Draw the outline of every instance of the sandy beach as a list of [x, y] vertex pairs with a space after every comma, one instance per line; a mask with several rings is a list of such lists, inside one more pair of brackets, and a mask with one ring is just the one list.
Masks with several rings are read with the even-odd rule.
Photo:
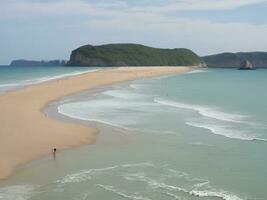
[[169, 74], [180, 73], [189, 71], [193, 69], [192, 67], [120, 67], [122, 68], [107, 69], [75, 76], [69, 77], [65, 79], [57, 80], [30, 86], [14, 91], [9, 92], [0, 97], [0, 139], [0, 179], [8, 177], [15, 169], [19, 165], [40, 157], [51, 153], [54, 147], [60, 150], [75, 147], [84, 144], [94, 143], [96, 140], [97, 129], [84, 126], [77, 124], [64, 122], [46, 117], [42, 110], [50, 103], [64, 96], [70, 95], [85, 90], [121, 82], [126, 81], [151, 77]]

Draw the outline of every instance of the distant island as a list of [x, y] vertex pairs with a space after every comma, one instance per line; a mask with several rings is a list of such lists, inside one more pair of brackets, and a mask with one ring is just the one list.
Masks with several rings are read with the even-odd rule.
[[55, 60], [47, 61], [41, 60], [43, 61], [27, 60], [21, 59], [19, 60], [13, 60], [10, 64], [10, 66], [62, 66], [66, 65], [67, 61], [63, 60]]
[[73, 51], [72, 51], [69, 62], [66, 64], [69, 66], [205, 66], [205, 62], [195, 53], [188, 49], [180, 48], [170, 49], [166, 49], [154, 48], [138, 44], [108, 44], [99, 46], [87, 45], [83, 46]]
[[263, 68], [267, 68], [267, 52], [241, 52], [237, 53], [224, 53], [213, 55], [202, 57], [202, 58], [205, 62], [209, 68], [235, 68], [244, 69]]

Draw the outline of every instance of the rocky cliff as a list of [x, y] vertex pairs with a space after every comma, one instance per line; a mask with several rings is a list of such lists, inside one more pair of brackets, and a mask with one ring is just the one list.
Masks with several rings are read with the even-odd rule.
[[205, 64], [201, 58], [196, 54], [190, 50], [186, 49], [164, 49], [154, 48], [136, 44], [110, 44], [106, 45], [96, 46], [89, 45], [83, 46], [73, 51], [72, 51], [69, 62], [66, 64], [72, 66], [205, 66]]
[[202, 58], [206, 63], [208, 67], [213, 68], [239, 68], [243, 65], [244, 61], [248, 61], [254, 68], [267, 68], [267, 52], [241, 52], [239, 53], [225, 53], [213, 55], [202, 57]]

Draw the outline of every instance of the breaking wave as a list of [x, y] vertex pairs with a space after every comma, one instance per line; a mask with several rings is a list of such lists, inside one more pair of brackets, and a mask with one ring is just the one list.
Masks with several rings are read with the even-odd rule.
[[227, 127], [214, 124], [191, 122], [186, 122], [187, 125], [200, 128], [204, 128], [209, 130], [213, 133], [217, 135], [221, 135], [227, 137], [227, 138], [244, 140], [251, 141], [258, 141], [267, 142], [267, 139], [264, 139], [253, 136], [253, 135], [251, 136], [247, 133], [246, 132], [237, 130], [229, 129]]
[[207, 117], [223, 121], [233, 122], [242, 123], [246, 123], [245, 119], [249, 118], [247, 117], [249, 116], [244, 115], [228, 113], [221, 111], [215, 108], [204, 106], [197, 105], [191, 104], [187, 104], [179, 102], [168, 100], [156, 98], [154, 100], [155, 102], [163, 105], [170, 106], [183, 109], [187, 109], [192, 110], [197, 112], [201, 115], [205, 117]]

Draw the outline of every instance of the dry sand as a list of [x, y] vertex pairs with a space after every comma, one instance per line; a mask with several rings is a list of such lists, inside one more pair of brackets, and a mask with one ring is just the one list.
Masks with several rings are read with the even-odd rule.
[[52, 148], [63, 149], [70, 148], [84, 144], [94, 143], [96, 140], [97, 129], [91, 128], [78, 124], [63, 122], [46, 117], [42, 111], [45, 106], [51, 102], [68, 95], [85, 90], [120, 82], [175, 73], [180, 73], [192, 70], [192, 67], [122, 67], [118, 68], [97, 71], [67, 78], [30, 86], [14, 91], [9, 92], [0, 97], [0, 179], [8, 177], [15, 169], [18, 165], [47, 154], [52, 153]]

